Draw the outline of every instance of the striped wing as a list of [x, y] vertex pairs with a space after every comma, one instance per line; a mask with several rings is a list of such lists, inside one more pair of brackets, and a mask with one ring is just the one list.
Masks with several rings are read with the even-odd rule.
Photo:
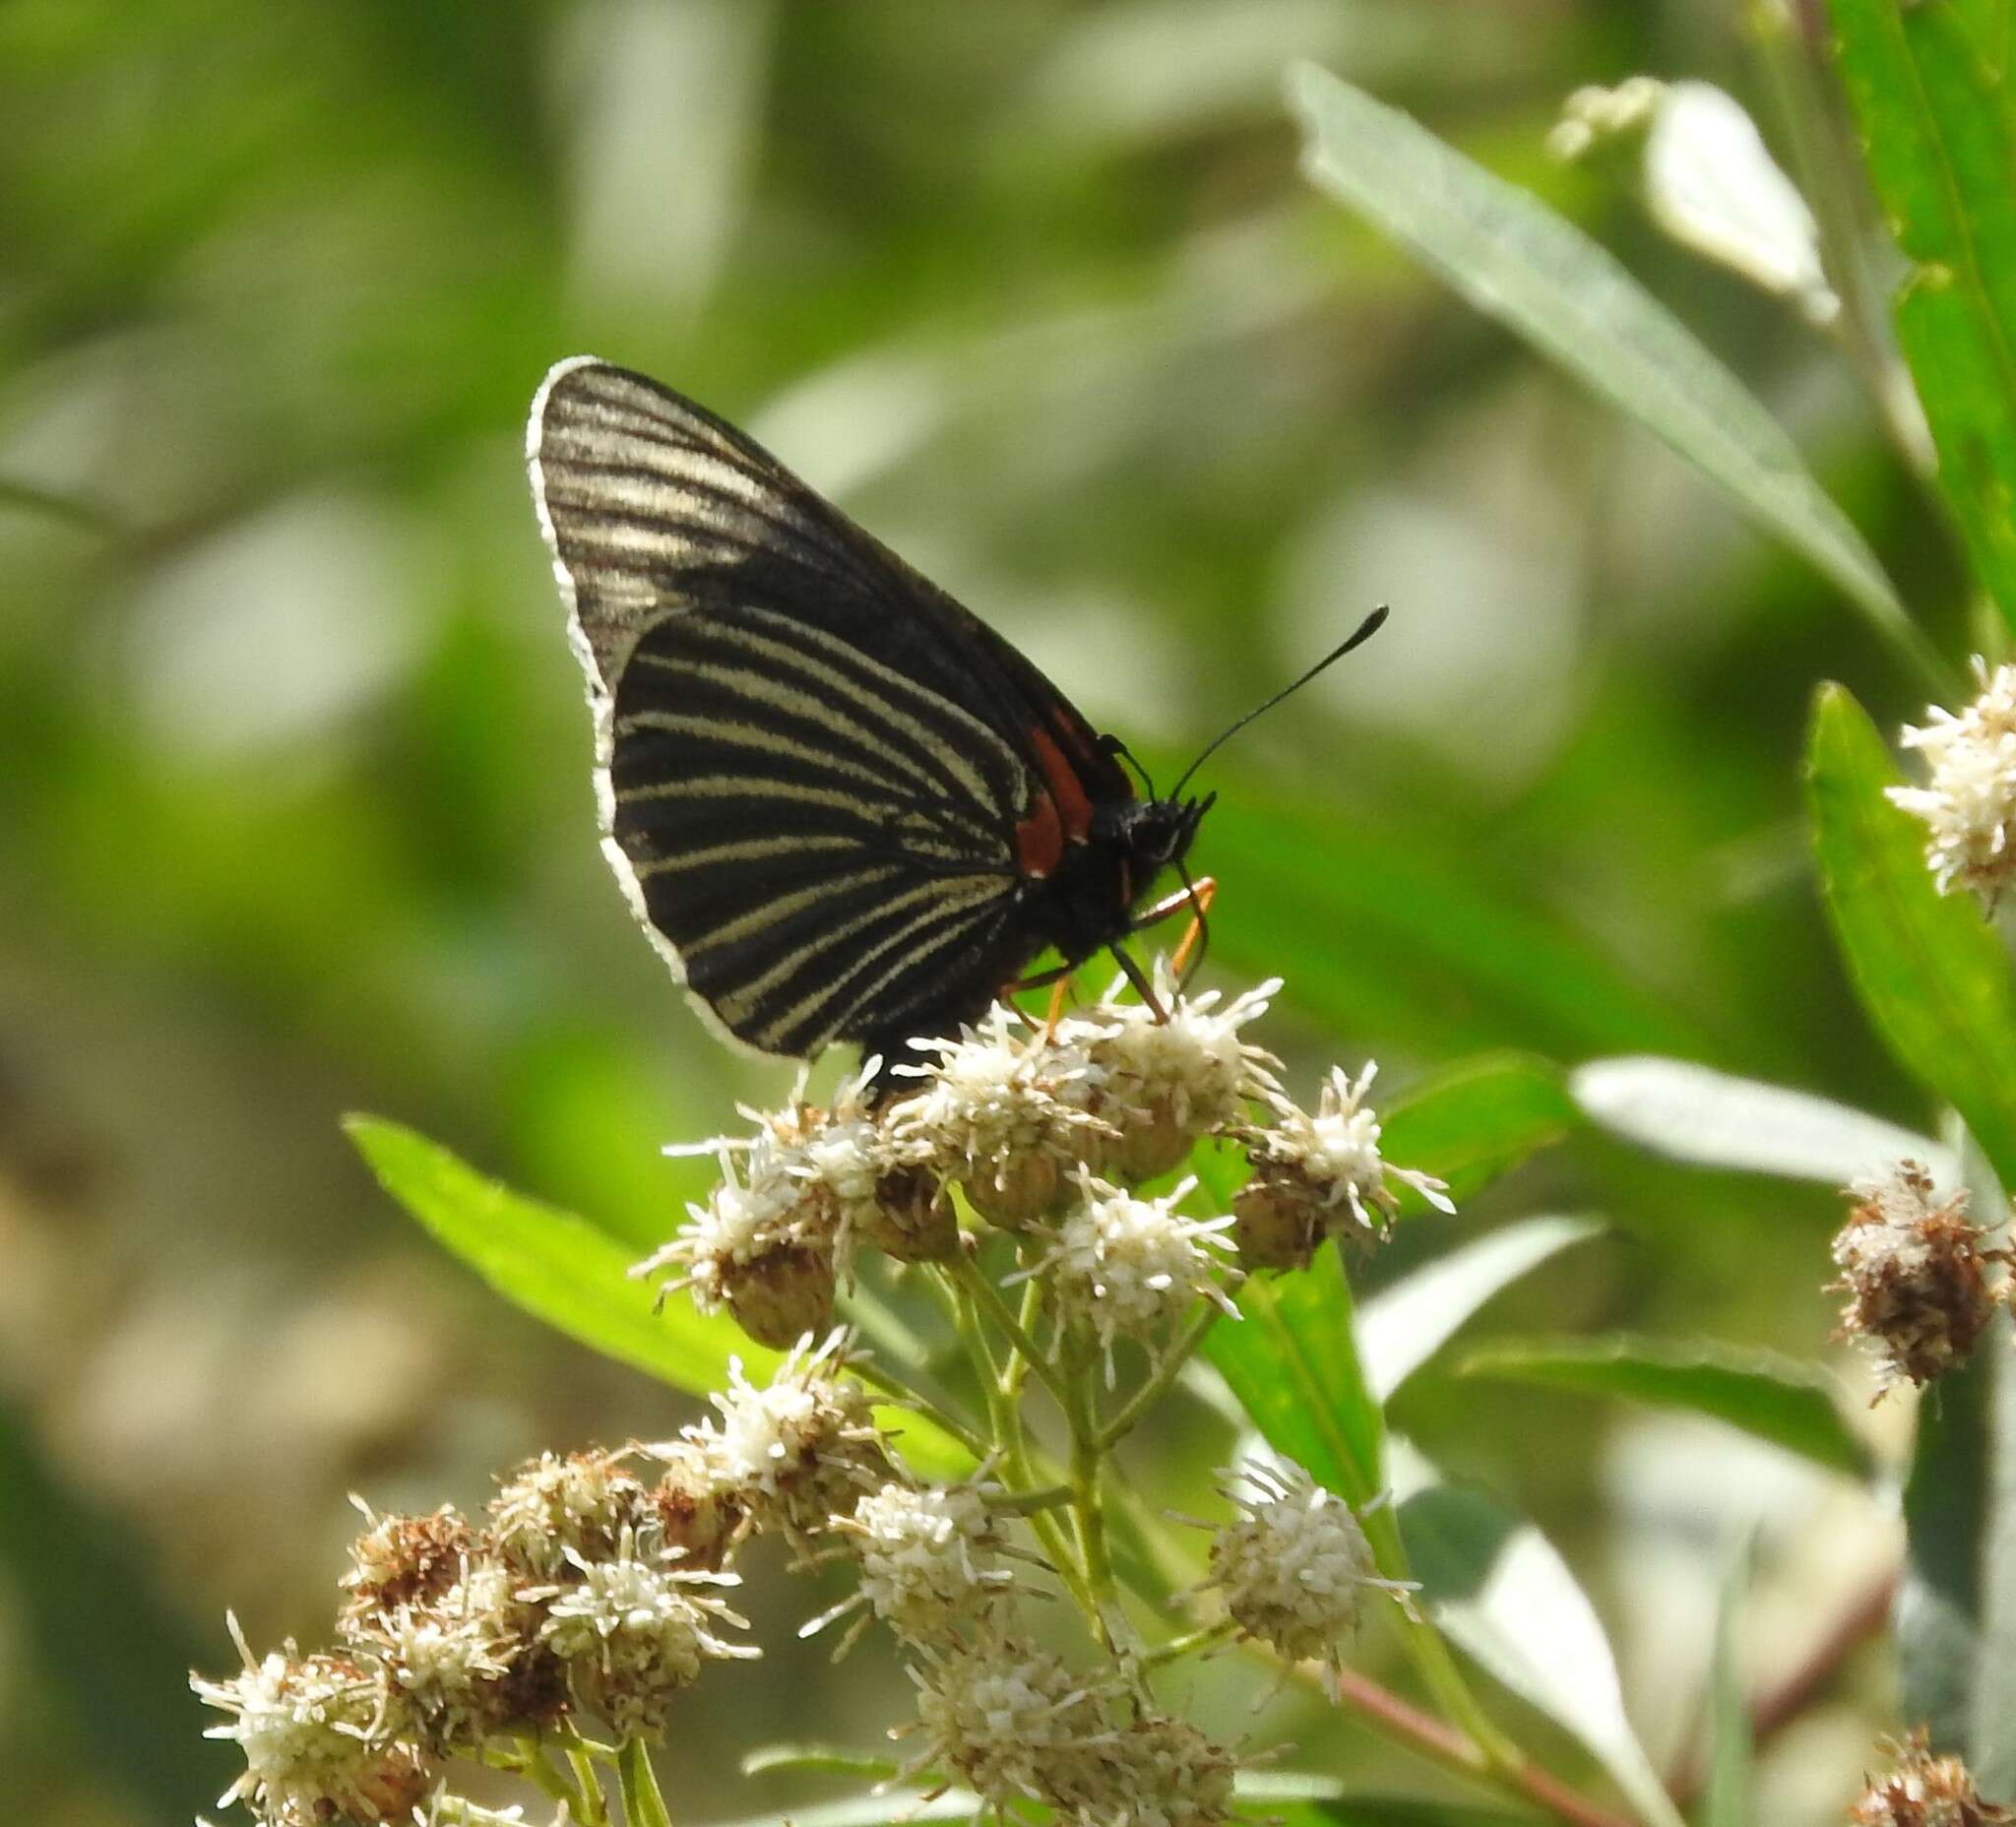
[[1017, 866], [1016, 829], [1047, 783], [1016, 733], [1042, 727], [1066, 755], [1082, 749], [1111, 768], [1079, 719], [1029, 663], [740, 434], [652, 381], [580, 358], [555, 367], [535, 403], [528, 440], [533, 486], [595, 710], [598, 799], [608, 856], [634, 908], [697, 1003], [729, 1037], [768, 1054], [810, 1055], [837, 1039], [877, 1044], [977, 1014], [1036, 946], [1014, 918], [1027, 883]]

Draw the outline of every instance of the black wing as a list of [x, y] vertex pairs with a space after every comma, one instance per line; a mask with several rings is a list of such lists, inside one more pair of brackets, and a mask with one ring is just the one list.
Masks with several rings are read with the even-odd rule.
[[527, 441], [533, 487], [595, 709], [598, 799], [607, 854], [634, 908], [700, 1007], [732, 1038], [767, 1053], [809, 1055], [835, 1040], [888, 1040], [908, 1019], [934, 1025], [976, 1015], [1035, 947], [1013, 917], [1027, 880], [1018, 870], [1015, 828], [1057, 774], [1030, 733], [1046, 729], [1084, 797], [1126, 785], [1083, 722], [1029, 662], [739, 433], [653, 381], [585, 357], [551, 371], [535, 403]]

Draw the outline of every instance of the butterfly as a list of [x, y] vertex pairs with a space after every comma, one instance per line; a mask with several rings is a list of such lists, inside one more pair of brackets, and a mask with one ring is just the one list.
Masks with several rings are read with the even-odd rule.
[[1032, 662], [735, 428], [656, 381], [591, 357], [570, 357], [547, 373], [527, 428], [530, 482], [590, 696], [602, 848], [633, 910], [704, 1019], [732, 1041], [763, 1054], [807, 1058], [840, 1041], [883, 1060], [879, 1083], [916, 1056], [914, 1040], [955, 1036], [1054, 949], [1065, 973], [1108, 948], [1153, 1002], [1143, 975], [1121, 947], [1158, 876], [1183, 864], [1213, 796], [1138, 796], [1117, 739], [1100, 734]]

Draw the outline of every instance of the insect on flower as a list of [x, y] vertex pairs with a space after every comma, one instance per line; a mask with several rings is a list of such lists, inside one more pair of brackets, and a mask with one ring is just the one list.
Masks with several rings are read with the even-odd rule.
[[[1049, 948], [1067, 971], [1109, 948], [1152, 1008], [1157, 995], [1119, 943], [1140, 924], [1204, 901], [1183, 865], [1213, 795], [1183, 796], [1196, 762], [1167, 796], [1137, 795], [1119, 740], [1102, 735], [1027, 659], [735, 429], [653, 380], [586, 356], [554, 366], [534, 402], [527, 438], [531, 482], [594, 710], [598, 797], [605, 852], [634, 911], [703, 1017], [727, 1039], [766, 1055], [809, 1057], [842, 1040], [883, 1060], [879, 1090], [897, 1087], [916, 1038], [950, 1037], [974, 1022]], [[1385, 617], [1381, 608], [1288, 692], [1368, 637]], [[1163, 869], [1176, 870], [1184, 890], [1162, 906], [1141, 907]], [[1287, 694], [1285, 690], [1225, 731], [1198, 759]]]

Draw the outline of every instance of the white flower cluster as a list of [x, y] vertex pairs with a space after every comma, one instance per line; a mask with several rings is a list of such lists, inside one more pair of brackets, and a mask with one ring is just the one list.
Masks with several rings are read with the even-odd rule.
[[[822, 1528], [891, 1477], [859, 1387], [846, 1377], [846, 1339], [837, 1334], [816, 1350], [796, 1351], [761, 1389], [737, 1372], [715, 1417], [660, 1447], [540, 1456], [501, 1483], [481, 1528], [445, 1509], [424, 1517], [372, 1517], [353, 1548], [336, 1653], [302, 1657], [294, 1647], [256, 1659], [231, 1621], [244, 1667], [225, 1679], [191, 1676], [197, 1695], [229, 1716], [210, 1734], [238, 1742], [248, 1765], [223, 1801], [246, 1800], [274, 1827], [325, 1827], [330, 1820], [408, 1823], [431, 1796], [446, 1758], [479, 1755], [489, 1739], [540, 1731], [577, 1709], [604, 1721], [622, 1740], [662, 1733], [674, 1702], [709, 1661], [756, 1656], [725, 1632], [746, 1627], [717, 1594], [739, 1580], [724, 1564], [745, 1535]], [[630, 1468], [641, 1457], [662, 1461], [665, 1475], [650, 1485]]]
[[1290, 1661], [1337, 1659], [1339, 1639], [1354, 1632], [1359, 1619], [1359, 1595], [1364, 1588], [1404, 1595], [1412, 1586], [1380, 1577], [1358, 1517], [1344, 1500], [1315, 1482], [1303, 1469], [1254, 1460], [1225, 1475], [1224, 1493], [1242, 1513], [1215, 1533], [1206, 1587], [1216, 1589], [1240, 1635], [1264, 1641]]
[[1377, 1070], [1369, 1061], [1354, 1081], [1337, 1066], [1323, 1085], [1316, 1112], [1307, 1114], [1281, 1097], [1273, 1101], [1272, 1122], [1255, 1133], [1247, 1151], [1255, 1172], [1235, 1200], [1238, 1249], [1254, 1266], [1276, 1268], [1305, 1267], [1326, 1236], [1378, 1235], [1400, 1209], [1392, 1184], [1404, 1185], [1442, 1213], [1454, 1212], [1443, 1182], [1429, 1174], [1389, 1165], [1381, 1153], [1381, 1124], [1363, 1101]]
[[1926, 860], [1943, 894], [1958, 886], [1975, 894], [1991, 913], [2016, 869], [2016, 665], [2002, 664], [1991, 671], [1979, 656], [1972, 663], [1980, 692], [1958, 715], [1933, 705], [1923, 727], [1906, 727], [1901, 742], [1922, 755], [1928, 774], [1927, 786], [1887, 788], [1886, 797], [1927, 825]]
[[1036, 1802], [1080, 1827], [1212, 1827], [1232, 1818], [1234, 1759], [1189, 1723], [1162, 1714], [1118, 1674], [1095, 1680], [1074, 1673], [1060, 1659], [1014, 1632], [991, 1629], [923, 1656], [911, 1671], [918, 1691], [916, 1729], [924, 1740], [896, 1780], [935, 1772], [943, 1788], [958, 1780], [1002, 1819], [1016, 1801]]

